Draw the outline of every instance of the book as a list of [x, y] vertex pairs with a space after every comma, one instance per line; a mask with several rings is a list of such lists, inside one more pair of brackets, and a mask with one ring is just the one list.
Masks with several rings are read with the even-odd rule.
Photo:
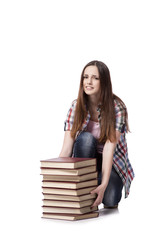
[[97, 171], [96, 170], [96, 165], [92, 165], [94, 166], [85, 167], [77, 169], [60, 169], [56, 168], [58, 169], [54, 168], [42, 168], [41, 166], [41, 175], [68, 175], [72, 176], [72, 175], [76, 176], [85, 174], [93, 172]]
[[65, 175], [66, 176], [60, 175], [43, 175], [43, 181], [66, 181], [77, 182], [86, 181], [92, 179], [97, 179], [98, 177], [98, 172], [92, 172], [94, 173], [84, 174], [80, 176], [75, 176], [71, 175], [73, 176]]
[[75, 169], [84, 167], [94, 165], [96, 165], [96, 159], [94, 158], [80, 158], [64, 157], [60, 157], [58, 158], [54, 158], [46, 160], [41, 160], [41, 167], [50, 168], [64, 168]]
[[66, 195], [78, 196], [86, 194], [89, 194], [92, 190], [96, 188], [96, 186], [93, 186], [91, 187], [79, 189], [70, 189], [54, 188], [50, 188], [42, 187], [43, 191], [43, 193], [50, 194]]
[[98, 180], [96, 178], [95, 180], [91, 180], [77, 183], [71, 182], [57, 182], [53, 181], [55, 182], [49, 181], [43, 181], [42, 184], [43, 187], [60, 188], [75, 189], [85, 188], [86, 187], [94, 186], [98, 184]]
[[98, 210], [98, 207], [94, 207], [92, 208], [89, 206], [81, 208], [76, 208], [60, 207], [52, 207], [42, 206], [43, 210], [43, 212], [48, 213], [46, 212], [53, 213], [63, 213], [78, 214], [82, 214], [95, 211]]
[[79, 196], [65, 195], [49, 194], [45, 194], [43, 193], [44, 200], [59, 200], [74, 201], [82, 201], [90, 199], [95, 199], [97, 195], [95, 194], [87, 194]]
[[76, 215], [78, 214], [68, 214], [52, 213], [47, 213], [43, 212], [42, 218], [54, 219], [65, 220], [73, 221], [85, 219], [98, 217], [99, 215], [99, 213], [98, 212], [94, 212], [82, 214]]
[[45, 206], [60, 207], [67, 207], [76, 208], [80, 208], [88, 206], [91, 206], [93, 204], [95, 200], [93, 199], [89, 199], [89, 200], [77, 202], [71, 201], [65, 201], [49, 200], [43, 200], [43, 205]]

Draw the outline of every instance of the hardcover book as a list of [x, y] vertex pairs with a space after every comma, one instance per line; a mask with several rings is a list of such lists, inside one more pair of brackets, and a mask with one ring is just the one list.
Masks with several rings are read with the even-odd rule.
[[88, 206], [91, 206], [93, 204], [94, 200], [95, 199], [91, 199], [89, 200], [77, 202], [71, 201], [64, 200], [66, 201], [48, 200], [43, 200], [43, 204], [44, 206], [59, 207], [67, 207], [76, 208], [80, 208]]
[[41, 175], [61, 175], [78, 176], [89, 173], [97, 171], [96, 170], [96, 165], [92, 165], [94, 166], [89, 166], [77, 169], [69, 169], [61, 168], [63, 169], [58, 168], [60, 169], [56, 168], [42, 168], [41, 166]]
[[44, 200], [60, 200], [65, 201], [63, 200], [70, 201], [84, 201], [90, 199], [94, 199], [96, 198], [96, 194], [87, 194], [79, 196], [65, 195], [49, 194], [45, 194], [43, 193]]
[[71, 182], [59, 182], [55, 181], [57, 182], [53, 181], [55, 182], [49, 181], [43, 181], [42, 184], [43, 187], [60, 188], [75, 189], [79, 189], [92, 186], [96, 186], [98, 184], [98, 180], [96, 178], [95, 180], [91, 180], [77, 183]]
[[46, 160], [41, 160], [41, 167], [50, 168], [64, 168], [75, 169], [84, 167], [94, 165], [96, 165], [96, 159], [94, 158], [80, 158], [64, 157], [60, 157], [58, 158], [54, 158]]
[[42, 218], [55, 219], [66, 220], [73, 221], [85, 219], [98, 217], [99, 215], [99, 213], [97, 212], [93, 212], [79, 215], [75, 214], [68, 214], [52, 213], [45, 213], [44, 211]]
[[89, 206], [81, 208], [76, 208], [60, 207], [52, 207], [42, 206], [43, 210], [43, 212], [48, 213], [46, 212], [53, 213], [63, 213], [78, 214], [82, 214], [92, 212], [98, 210], [98, 207], [94, 207], [92, 208]]
[[92, 190], [96, 188], [96, 186], [93, 186], [91, 187], [79, 189], [75, 190], [77, 189], [70, 189], [54, 188], [50, 188], [42, 187], [43, 191], [43, 193], [51, 194], [66, 195], [78, 196], [86, 194], [89, 194]]
[[62, 176], [64, 175], [43, 175], [43, 181], [64, 181], [75, 182], [79, 182], [86, 181], [92, 179], [96, 179], [98, 178], [98, 174], [97, 172], [93, 172], [93, 173], [84, 174], [80, 176], [79, 175], [77, 176], [72, 176], [68, 175]]

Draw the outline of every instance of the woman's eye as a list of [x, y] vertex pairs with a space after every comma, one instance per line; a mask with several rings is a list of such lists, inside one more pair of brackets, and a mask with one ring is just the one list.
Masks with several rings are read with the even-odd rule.
[[[98, 80], [99, 80], [99, 78], [94, 76], [91, 78]], [[87, 79], [89, 77], [87, 76], [83, 76], [83, 79]]]

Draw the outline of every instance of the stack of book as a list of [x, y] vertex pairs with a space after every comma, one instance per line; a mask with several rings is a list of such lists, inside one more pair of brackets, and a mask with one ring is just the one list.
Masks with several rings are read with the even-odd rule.
[[44, 197], [43, 202], [43, 213], [42, 217], [45, 218], [61, 219], [68, 220], [76, 220], [97, 217], [98, 215], [98, 207], [91, 207], [94, 202], [96, 198], [96, 194], [90, 194], [91, 191], [97, 187], [98, 183], [97, 179], [98, 175], [96, 167], [96, 159], [88, 158], [62, 158], [55, 158], [47, 160], [41, 160], [41, 175], [43, 175], [42, 186], [43, 191], [42, 192]]

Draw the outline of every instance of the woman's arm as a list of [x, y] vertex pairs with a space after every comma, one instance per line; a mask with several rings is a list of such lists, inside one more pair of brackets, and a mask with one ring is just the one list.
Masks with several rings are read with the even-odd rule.
[[104, 193], [109, 181], [111, 171], [113, 162], [113, 156], [116, 145], [120, 138], [121, 134], [119, 131], [116, 131], [116, 141], [114, 142], [107, 141], [104, 146], [103, 153], [102, 170], [102, 180], [100, 185], [90, 193], [97, 193], [98, 195], [92, 207], [97, 206], [102, 202]]
[[73, 146], [74, 140], [71, 136], [70, 131], [65, 131], [64, 139], [62, 149], [60, 153], [59, 157], [71, 157], [72, 153]]

